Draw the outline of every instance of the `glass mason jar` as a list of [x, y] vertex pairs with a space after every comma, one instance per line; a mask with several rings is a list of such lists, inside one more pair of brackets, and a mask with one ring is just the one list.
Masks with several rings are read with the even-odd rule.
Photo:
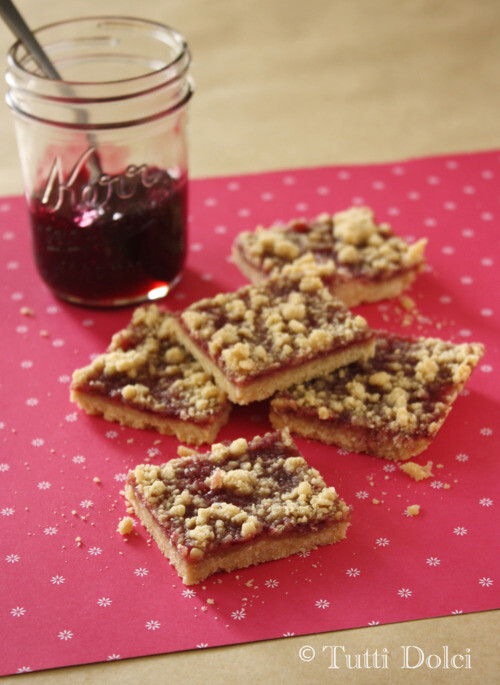
[[34, 32], [61, 79], [47, 78], [19, 41], [8, 52], [7, 101], [15, 116], [15, 128], [31, 225], [33, 251], [39, 274], [56, 296], [72, 302], [92, 306], [116, 306], [163, 297], [180, 280], [187, 249], [187, 178], [188, 174], [186, 130], [187, 104], [194, 90], [188, 73], [190, 56], [186, 42], [176, 30], [150, 21], [125, 17], [80, 18], [46, 26]]

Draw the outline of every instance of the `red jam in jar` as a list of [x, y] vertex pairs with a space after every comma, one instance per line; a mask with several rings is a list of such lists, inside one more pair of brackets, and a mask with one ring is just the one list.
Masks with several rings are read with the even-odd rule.
[[58, 297], [77, 303], [101, 306], [109, 306], [165, 296], [172, 285], [179, 280], [185, 260], [187, 245], [187, 177], [173, 178], [167, 171], [147, 166], [129, 166], [123, 173], [112, 176], [100, 174], [96, 181], [90, 181], [89, 165], [82, 164], [79, 171], [69, 180], [61, 182], [56, 173], [50, 175], [42, 195], [31, 199], [29, 205], [35, 261], [41, 276]]
[[194, 90], [189, 70], [191, 58], [186, 39], [172, 27], [145, 19], [110, 15], [74, 18], [35, 29], [37, 40], [47, 53], [60, 78], [49, 77], [20, 40], [9, 49], [6, 100], [13, 113], [30, 219], [34, 256], [40, 276], [56, 296], [76, 304], [103, 307], [121, 306], [164, 297], [180, 279], [187, 251], [187, 214], [188, 162], [187, 107]]

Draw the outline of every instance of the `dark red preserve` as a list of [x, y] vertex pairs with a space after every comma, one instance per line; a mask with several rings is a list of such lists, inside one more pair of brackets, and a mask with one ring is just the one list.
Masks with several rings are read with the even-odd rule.
[[174, 178], [166, 171], [151, 167], [138, 167], [130, 166], [123, 173], [112, 176], [101, 174], [95, 183], [89, 182], [87, 169], [69, 183], [60, 184], [55, 176], [46, 183], [43, 196], [32, 198], [29, 205], [35, 261], [41, 276], [57, 296], [75, 302], [104, 306], [146, 299], [151, 291], [166, 294], [165, 287], [178, 279], [185, 261], [187, 242], [187, 181], [186, 177]]

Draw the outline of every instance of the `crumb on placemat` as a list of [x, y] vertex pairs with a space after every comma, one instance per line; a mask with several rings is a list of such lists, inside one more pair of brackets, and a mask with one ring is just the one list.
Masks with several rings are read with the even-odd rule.
[[132, 532], [133, 528], [133, 519], [128, 516], [124, 516], [120, 521], [118, 525], [117, 530], [121, 535], [126, 535]]
[[401, 470], [407, 474], [416, 481], [420, 481], [429, 478], [433, 476], [432, 470], [433, 462], [429, 461], [423, 466], [414, 462], [409, 461], [399, 465], [400, 470]]
[[406, 509], [406, 511], [410, 517], [418, 516], [420, 513], [420, 505], [416, 504], [412, 504], [414, 505], [409, 505]]

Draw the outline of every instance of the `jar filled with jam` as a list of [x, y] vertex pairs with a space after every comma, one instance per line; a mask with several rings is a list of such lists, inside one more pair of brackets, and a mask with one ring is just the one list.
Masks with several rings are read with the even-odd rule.
[[7, 101], [15, 116], [15, 126], [30, 221], [34, 256], [40, 276], [56, 296], [77, 304], [105, 307], [129, 304], [164, 297], [181, 278], [187, 250], [188, 171], [186, 126], [187, 106], [193, 91], [188, 71], [191, 59], [185, 39], [176, 31], [163, 25], [139, 19], [115, 17], [96, 17], [71, 20], [43, 27], [35, 33], [60, 78], [48, 78], [19, 41], [8, 53]]

